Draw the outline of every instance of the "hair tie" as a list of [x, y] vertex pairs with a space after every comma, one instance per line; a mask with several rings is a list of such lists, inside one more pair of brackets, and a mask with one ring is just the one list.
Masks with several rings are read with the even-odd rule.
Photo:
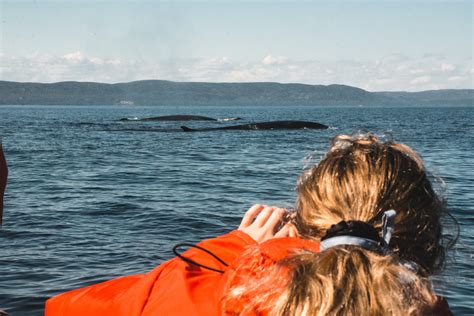
[[325, 235], [321, 239], [320, 247], [321, 251], [337, 246], [346, 245], [353, 245], [362, 247], [368, 250], [384, 253], [390, 251], [388, 246], [394, 229], [396, 212], [393, 210], [388, 210], [383, 213], [382, 222], [382, 238], [375, 228], [369, 223], [361, 221], [342, 221], [335, 225], [333, 225], [327, 230]]

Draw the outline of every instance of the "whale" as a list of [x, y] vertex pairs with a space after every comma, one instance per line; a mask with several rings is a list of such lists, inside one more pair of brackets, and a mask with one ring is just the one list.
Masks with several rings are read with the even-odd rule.
[[181, 126], [182, 130], [186, 132], [206, 131], [225, 130], [272, 130], [295, 129], [327, 129], [329, 126], [315, 122], [306, 121], [290, 120], [283, 121], [279, 121], [259, 122], [247, 124], [239, 125], [226, 126], [222, 127], [206, 128], [193, 129], [186, 126]]
[[159, 116], [155, 117], [141, 118], [141, 119], [136, 117], [130, 118], [121, 118], [120, 121], [230, 121], [239, 120], [241, 119], [237, 117], [233, 118], [229, 118], [219, 119], [203, 116], [193, 115], [168, 115], [164, 116]]

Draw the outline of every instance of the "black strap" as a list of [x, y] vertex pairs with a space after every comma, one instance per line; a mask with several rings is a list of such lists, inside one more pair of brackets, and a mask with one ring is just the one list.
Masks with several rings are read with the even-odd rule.
[[218, 269], [213, 268], [199, 263], [191, 259], [184, 256], [180, 253], [179, 253], [177, 249], [181, 247], [189, 247], [198, 249], [205, 252], [210, 255], [221, 263], [225, 266], [227, 267], [229, 265], [216, 255], [210, 251], [202, 247], [193, 244], [187, 243], [180, 243], [176, 245], [175, 245], [172, 250], [175, 255], [185, 262], [189, 264], [193, 265], [219, 273], [224, 273], [225, 271]]
[[351, 236], [369, 239], [382, 244], [382, 239], [379, 234], [377, 230], [370, 224], [366, 222], [360, 221], [356, 221], [352, 220], [350, 221], [342, 221], [337, 224], [333, 225], [327, 230], [325, 234], [321, 239], [322, 241], [329, 238], [340, 236]]

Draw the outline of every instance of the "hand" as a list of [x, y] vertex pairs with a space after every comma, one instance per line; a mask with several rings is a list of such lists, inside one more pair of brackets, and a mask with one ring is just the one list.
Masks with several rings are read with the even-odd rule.
[[285, 211], [284, 209], [275, 207], [256, 204], [251, 207], [245, 214], [238, 229], [239, 230], [244, 232], [254, 239], [258, 244], [273, 238], [288, 237], [297, 237], [297, 230], [292, 224], [288, 223], [283, 226], [280, 230], [276, 231], [283, 218]]

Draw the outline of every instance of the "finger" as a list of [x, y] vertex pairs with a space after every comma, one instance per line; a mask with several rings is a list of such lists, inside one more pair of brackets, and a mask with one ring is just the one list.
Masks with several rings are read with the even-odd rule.
[[242, 228], [247, 227], [252, 223], [254, 219], [264, 208], [265, 207], [259, 204], [256, 204], [251, 207], [248, 210], [244, 215], [241, 222], [239, 229]]
[[264, 208], [257, 217], [254, 222], [254, 224], [261, 227], [265, 225], [265, 224], [276, 208], [267, 206], [267, 207]]
[[285, 213], [283, 209], [279, 208], [276, 208], [268, 219], [264, 226], [265, 226], [265, 228], [269, 230], [274, 231], [277, 225], [279, 225], [282, 221], [283, 217]]
[[288, 236], [292, 237], [290, 235], [291, 225], [289, 224], [287, 224], [283, 226], [274, 236], [276, 238], [288, 237]]
[[292, 224], [290, 224], [289, 237], [298, 237], [299, 235], [297, 228]]

